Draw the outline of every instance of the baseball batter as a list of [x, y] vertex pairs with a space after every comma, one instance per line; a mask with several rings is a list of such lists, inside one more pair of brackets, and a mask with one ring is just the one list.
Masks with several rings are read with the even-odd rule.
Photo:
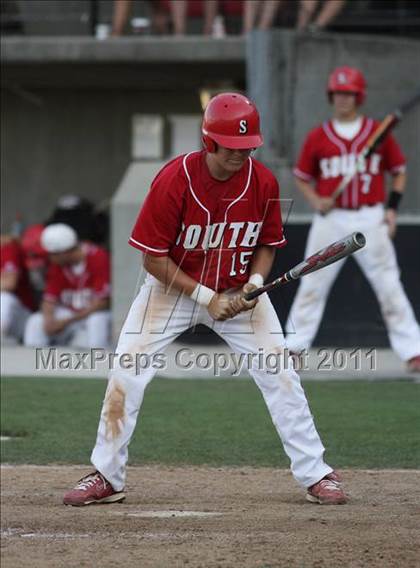
[[[195, 324], [204, 324], [220, 335], [237, 354], [257, 353], [262, 347], [267, 353], [283, 353], [284, 339], [279, 321], [268, 296], [264, 293], [258, 301], [245, 302], [240, 291], [250, 291], [261, 285], [269, 273], [277, 247], [285, 246], [279, 201], [279, 188], [273, 173], [250, 156], [252, 149], [262, 145], [257, 108], [241, 94], [226, 93], [214, 97], [206, 108], [202, 128], [204, 150], [178, 157], [166, 165], [155, 178], [140, 213], [129, 241], [131, 245], [143, 252], [147, 278], [132, 306], [122, 330], [117, 349], [117, 353], [145, 353], [151, 356], [164, 350], [176, 337]], [[261, 391], [291, 464], [292, 473], [299, 484], [307, 489], [307, 499], [314, 502], [339, 504], [347, 501], [337, 475], [323, 460], [324, 449], [316, 429], [298, 375], [288, 364], [274, 374], [255, 365], [249, 371]], [[64, 496], [64, 504], [77, 505], [121, 501], [124, 497], [128, 449], [146, 388], [155, 374], [153, 367], [137, 371], [116, 366], [110, 374], [95, 445], [91, 458], [95, 471], [79, 481], [75, 488]]]
[[1, 310], [0, 308], [1, 337], [2, 341], [11, 342], [16, 343], [22, 339], [26, 322], [34, 308], [34, 301], [24, 260], [23, 252], [18, 242], [7, 235], [1, 235], [1, 245], [0, 266], [1, 274], [0, 278], [1, 288], [0, 300]]
[[48, 253], [50, 262], [40, 311], [30, 316], [25, 328], [24, 343], [28, 346], [41, 347], [53, 344], [66, 345], [70, 343], [79, 347], [108, 348], [110, 341], [110, 314], [109, 307], [110, 285], [110, 260], [106, 250], [92, 243], [80, 242], [74, 229], [66, 224], [56, 223], [46, 227], [41, 234], [41, 244]]
[[[362, 162], [358, 156], [368, 138], [379, 124], [375, 121], [360, 114], [360, 108], [365, 97], [366, 83], [361, 71], [348, 67], [339, 67], [331, 75], [328, 82], [327, 93], [333, 107], [333, 118], [310, 132], [305, 141], [294, 171], [297, 186], [316, 211], [310, 230], [306, 247], [305, 257], [327, 245], [339, 236], [357, 230], [365, 234], [368, 245], [354, 257], [371, 285], [378, 299], [392, 348], [406, 364], [409, 371], [420, 372], [420, 329], [400, 280], [399, 269], [392, 240], [396, 229], [397, 209], [403, 194], [406, 182], [405, 159], [393, 135], [388, 135], [368, 160]], [[298, 353], [310, 347], [317, 332], [331, 287], [345, 261], [342, 260], [321, 271], [307, 276], [301, 282], [290, 313], [286, 327], [288, 332], [287, 343], [291, 351]], [[341, 180], [350, 171], [356, 174], [338, 199], [331, 197]], [[385, 191], [385, 172], [391, 173], [392, 185], [388, 200]]]

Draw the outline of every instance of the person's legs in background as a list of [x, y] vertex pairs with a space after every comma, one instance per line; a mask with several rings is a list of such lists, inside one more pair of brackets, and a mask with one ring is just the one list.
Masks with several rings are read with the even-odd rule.
[[112, 23], [112, 29], [111, 36], [116, 37], [123, 35], [124, 31], [126, 27], [129, 15], [131, 11], [132, 5], [132, 0], [114, 0], [114, 5]]
[[87, 343], [86, 347], [91, 348], [98, 348], [107, 349], [110, 347], [111, 339], [111, 311], [98, 311], [91, 314], [86, 318], [87, 338]]
[[173, 25], [173, 31], [175, 36], [184, 35], [186, 31], [187, 3], [186, 0], [171, 0], [170, 6]]
[[[31, 347], [45, 347], [50, 345], [53, 343], [60, 345], [67, 345], [74, 334], [79, 324], [76, 322], [68, 326], [61, 332], [55, 335], [49, 335], [45, 332], [44, 325], [44, 315], [40, 312], [36, 312], [30, 316], [26, 324], [24, 335], [24, 345]], [[64, 319], [73, 315], [72, 311], [63, 307], [57, 307], [55, 314], [56, 319]]]
[[281, 0], [267, 0], [263, 3], [258, 29], [262, 30], [266, 30], [270, 29], [273, 25], [276, 16], [280, 7]]
[[263, 2], [260, 0], [249, 0], [244, 2], [243, 25], [243, 33], [245, 34], [256, 28], [262, 30], [267, 30], [272, 27], [275, 17], [280, 7], [281, 0], [267, 0]]
[[203, 31], [204, 35], [212, 35], [214, 26], [215, 19], [218, 14], [219, 4], [219, 0], [206, 0], [204, 3], [204, 18]]

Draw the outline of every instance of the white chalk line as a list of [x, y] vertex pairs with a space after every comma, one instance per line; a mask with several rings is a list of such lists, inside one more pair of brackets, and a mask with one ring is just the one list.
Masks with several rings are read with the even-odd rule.
[[64, 539], [87, 538], [93, 535], [85, 534], [68, 533], [60, 532], [53, 533], [35, 532], [24, 532], [23, 529], [13, 528], [8, 528], [6, 529], [2, 529], [0, 534], [2, 538], [6, 538], [15, 537], [33, 539]]
[[200, 518], [220, 516], [224, 514], [220, 512], [192, 511], [178, 510], [163, 510], [147, 511], [139, 510], [141, 511], [127, 512], [114, 512], [115, 515], [130, 517], [147, 518], [178, 518], [193, 517]]

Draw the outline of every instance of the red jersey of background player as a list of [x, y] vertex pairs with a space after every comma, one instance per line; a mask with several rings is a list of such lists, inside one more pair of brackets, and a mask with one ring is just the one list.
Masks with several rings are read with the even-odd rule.
[[265, 166], [250, 157], [241, 169], [226, 181], [215, 180], [211, 175], [205, 161], [206, 151], [200, 151], [178, 157], [165, 166], [155, 178], [134, 227], [129, 243], [146, 253], [157, 256], [168, 256], [186, 273], [197, 281], [217, 291], [242, 286], [249, 278], [250, 261], [257, 245], [267, 245], [280, 247], [287, 243], [283, 235], [279, 196], [279, 186], [273, 174]]
[[24, 306], [31, 310], [34, 310], [34, 300], [27, 271], [24, 262], [24, 255], [19, 243], [14, 240], [11, 240], [1, 245], [0, 264], [1, 262], [1, 272], [11, 272], [18, 273], [18, 279], [16, 288], [13, 293], [17, 296]]
[[315, 181], [317, 193], [323, 197], [329, 197], [338, 186], [343, 176], [350, 171], [358, 171], [336, 202], [338, 207], [356, 209], [363, 205], [381, 203], [385, 201], [385, 183], [384, 176], [385, 172], [396, 173], [404, 170], [406, 162], [399, 146], [392, 135], [388, 135], [367, 161], [362, 161], [358, 156], [369, 138], [380, 123], [372, 119], [363, 117], [361, 128], [356, 136], [352, 140], [347, 140], [339, 136], [334, 129], [333, 121], [326, 122], [309, 133], [305, 141], [293, 173], [297, 177], [307, 182]]
[[44, 300], [56, 303], [76, 311], [80, 310], [89, 306], [94, 298], [107, 298], [110, 293], [110, 261], [108, 252], [101, 247], [88, 243], [83, 243], [82, 248], [86, 255], [84, 261], [78, 264], [69, 266], [62, 266], [51, 263], [48, 270], [44, 295]]

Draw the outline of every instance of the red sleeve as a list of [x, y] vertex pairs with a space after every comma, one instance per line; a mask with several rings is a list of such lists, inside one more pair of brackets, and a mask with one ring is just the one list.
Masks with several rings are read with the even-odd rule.
[[51, 264], [48, 269], [45, 288], [43, 296], [43, 300], [53, 302], [57, 302], [64, 287], [63, 282], [62, 272], [59, 266], [54, 264]]
[[293, 171], [294, 175], [300, 179], [308, 182], [318, 177], [319, 173], [319, 161], [316, 152], [316, 131], [311, 131], [308, 135], [301, 149], [299, 157]]
[[389, 134], [386, 138], [383, 143], [383, 152], [384, 166], [385, 170], [390, 172], [394, 174], [405, 171], [406, 160], [403, 154], [399, 145], [392, 134]]
[[95, 253], [93, 260], [94, 273], [92, 285], [93, 290], [97, 298], [108, 298], [110, 294], [110, 279], [111, 281], [110, 272], [110, 258], [108, 252], [103, 249], [98, 249]]
[[287, 243], [283, 233], [283, 228], [281, 212], [280, 195], [279, 186], [277, 181], [273, 176], [269, 183], [262, 227], [259, 237], [258, 242], [259, 245], [275, 246], [279, 248], [284, 246]]
[[22, 261], [18, 245], [14, 242], [10, 242], [1, 246], [1, 272], [14, 272], [19, 273], [21, 269], [22, 265]]
[[167, 167], [159, 173], [153, 182], [141, 209], [129, 240], [129, 244], [138, 249], [154, 256], [167, 256], [174, 243], [181, 229], [182, 191], [186, 181], [179, 172], [172, 167]]

